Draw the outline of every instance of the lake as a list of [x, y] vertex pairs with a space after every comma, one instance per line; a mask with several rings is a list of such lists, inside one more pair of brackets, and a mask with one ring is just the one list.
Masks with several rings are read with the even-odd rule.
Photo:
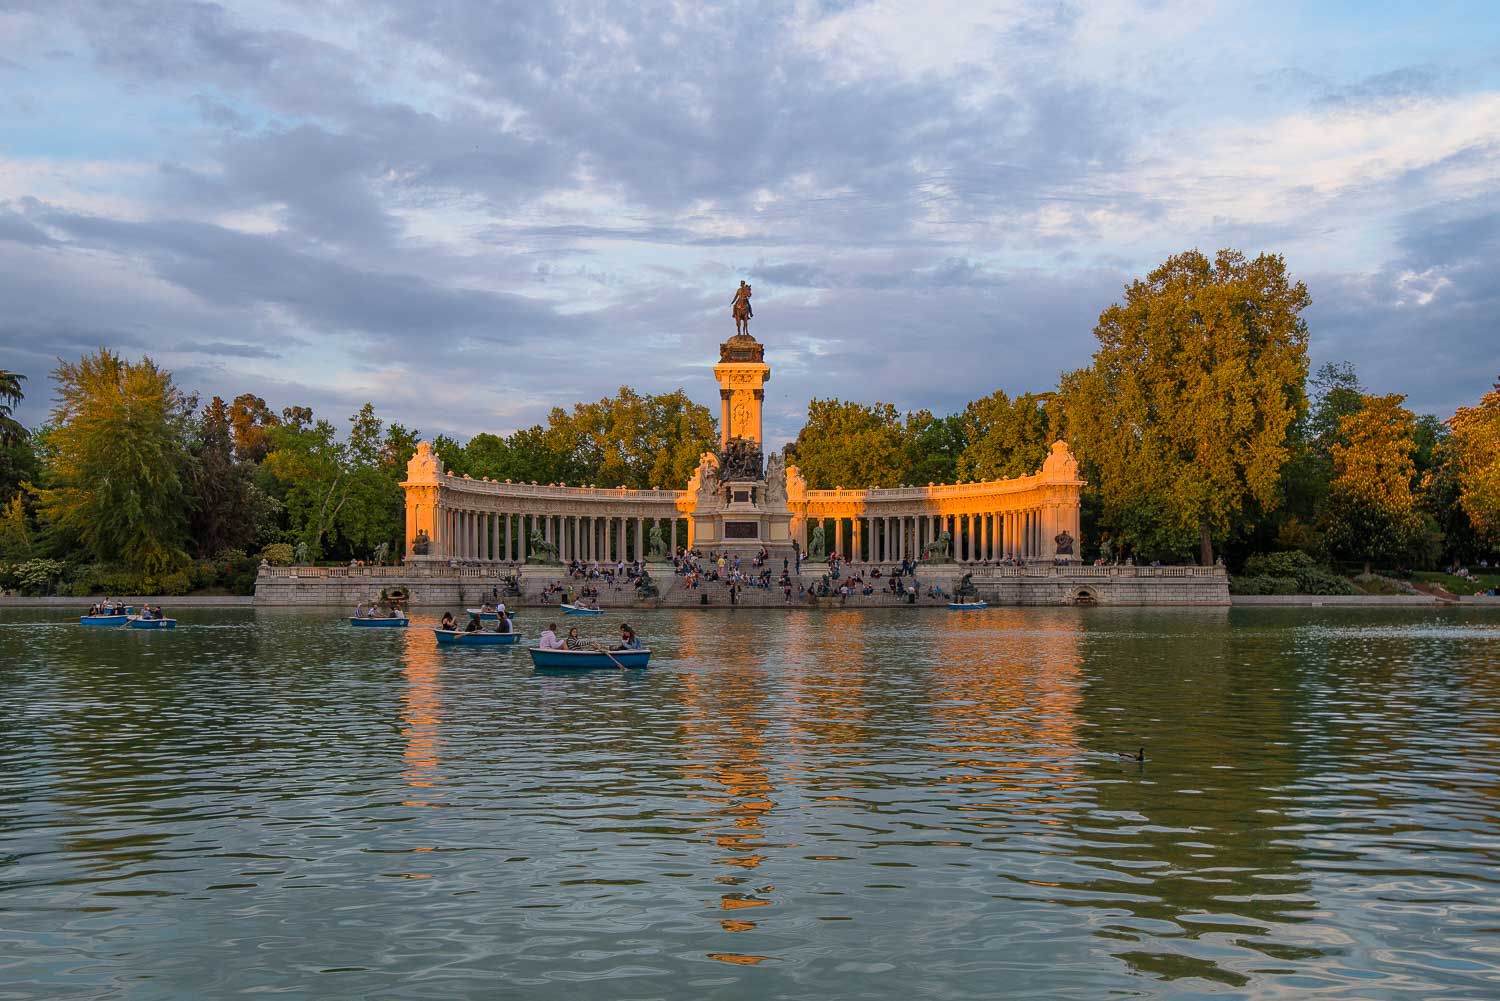
[[[62, 610], [0, 610], [0, 998], [208, 998], [255, 992], [291, 997], [764, 998], [1437, 997], [1500, 997], [1500, 615], [1481, 609], [993, 609], [979, 614], [916, 610], [658, 612], [628, 615], [655, 652], [649, 671], [538, 676], [521, 648], [437, 648], [430, 630], [352, 630], [335, 610], [181, 610], [175, 634], [88, 630]], [[603, 638], [621, 616], [567, 621]], [[534, 637], [544, 613], [524, 609], [517, 624]]]

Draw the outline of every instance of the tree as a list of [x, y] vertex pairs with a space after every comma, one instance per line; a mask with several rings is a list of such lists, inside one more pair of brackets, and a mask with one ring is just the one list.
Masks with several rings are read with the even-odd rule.
[[351, 431], [344, 452], [347, 474], [347, 498], [337, 519], [339, 532], [351, 547], [354, 554], [371, 554], [383, 543], [397, 550], [401, 540], [404, 515], [404, 496], [399, 485], [417, 443], [417, 435], [396, 422], [387, 429], [375, 415], [373, 405], [367, 402], [351, 419]]
[[1460, 407], [1448, 422], [1455, 454], [1457, 470], [1458, 502], [1478, 538], [1492, 545], [1500, 544], [1500, 382], [1494, 390], [1486, 394], [1477, 407]]
[[905, 430], [895, 406], [883, 403], [868, 405], [831, 398], [810, 400], [807, 421], [795, 441], [796, 464], [812, 489], [882, 487], [892, 487], [908, 481], [907, 446]]
[[1300, 314], [1311, 302], [1304, 284], [1290, 282], [1281, 257], [1266, 254], [1249, 261], [1237, 251], [1221, 250], [1212, 262], [1197, 250], [1179, 254], [1126, 288], [1126, 300], [1103, 311], [1094, 332], [1099, 344], [1092, 367], [1064, 375], [1061, 388], [1070, 441], [1087, 466], [1110, 518], [1146, 499], [1160, 502], [1163, 516], [1198, 535], [1201, 562], [1212, 563], [1214, 538], [1225, 538], [1249, 504], [1269, 509], [1276, 503], [1281, 471], [1290, 454], [1291, 432], [1306, 408], [1307, 328]]
[[986, 398], [969, 403], [961, 417], [968, 443], [956, 462], [959, 478], [970, 480], [989, 480], [1027, 475], [1038, 471], [1045, 459], [1054, 434], [1046, 407], [1047, 397], [1026, 393], [1011, 400], [1004, 391], [997, 391]]
[[235, 442], [234, 410], [216, 395], [204, 409], [197, 423], [190, 480], [193, 511], [190, 521], [190, 536], [200, 558], [206, 558], [228, 549], [254, 549], [274, 520], [277, 505], [254, 483], [253, 460], [236, 461], [236, 454], [254, 454], [255, 449], [241, 450]]
[[4, 507], [0, 517], [0, 558], [10, 561], [22, 561], [32, 556], [32, 542], [27, 520], [24, 499], [21, 494], [17, 492]]
[[571, 412], [555, 407], [550, 414], [543, 438], [543, 452], [550, 455], [556, 480], [643, 489], [655, 486], [682, 488], [690, 477], [702, 453], [715, 447], [718, 427], [707, 409], [693, 402], [682, 390], [659, 396], [638, 394], [629, 387], [621, 387], [615, 397], [575, 405]]
[[19, 384], [27, 377], [0, 369], [0, 445], [13, 446], [23, 441], [27, 436], [26, 428], [13, 418], [14, 408], [25, 396]]
[[968, 444], [968, 430], [961, 414], [936, 417], [929, 411], [924, 409], [906, 414], [903, 432], [907, 443], [906, 470], [903, 479], [914, 484], [937, 483], [950, 483], [961, 478], [959, 461]]
[[73, 363], [60, 363], [53, 373], [59, 401], [53, 410], [51, 486], [40, 493], [39, 508], [51, 530], [76, 541], [99, 562], [122, 562], [152, 574], [169, 569], [186, 560], [188, 437], [195, 401], [175, 388], [170, 374], [147, 357], [133, 364], [104, 348]]
[[313, 560], [322, 557], [326, 540], [348, 498], [348, 478], [343, 444], [339, 442], [336, 429], [326, 420], [309, 419], [285, 420], [270, 431], [272, 447], [263, 466], [275, 479], [283, 492], [283, 505], [286, 512], [289, 533], [294, 540], [305, 543]]
[[1361, 409], [1340, 419], [1339, 440], [1332, 447], [1334, 474], [1324, 512], [1325, 535], [1336, 554], [1364, 561], [1364, 574], [1369, 575], [1373, 559], [1402, 557], [1423, 529], [1413, 485], [1415, 476], [1414, 449], [1415, 414], [1401, 405], [1405, 396], [1392, 394], [1383, 396], [1367, 396]]
[[271, 448], [270, 430], [280, 423], [279, 418], [267, 405], [265, 400], [249, 392], [236, 396], [229, 408], [228, 417], [232, 430], [236, 457], [242, 462], [261, 463]]

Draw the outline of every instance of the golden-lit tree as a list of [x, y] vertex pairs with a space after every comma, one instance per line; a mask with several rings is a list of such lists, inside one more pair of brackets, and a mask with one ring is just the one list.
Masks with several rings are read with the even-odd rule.
[[1362, 560], [1368, 576], [1373, 559], [1402, 557], [1422, 527], [1417, 495], [1413, 487], [1416, 472], [1414, 463], [1416, 417], [1403, 406], [1404, 395], [1366, 396], [1362, 409], [1339, 420], [1340, 440], [1331, 447], [1334, 473], [1323, 515], [1327, 539], [1336, 554]]
[[1250, 261], [1237, 251], [1223, 250], [1212, 261], [1197, 250], [1179, 254], [1127, 287], [1125, 302], [1104, 310], [1094, 331], [1099, 344], [1092, 367], [1065, 374], [1060, 390], [1068, 438], [1098, 486], [1106, 517], [1119, 519], [1148, 508], [1160, 511], [1178, 530], [1197, 533], [1202, 562], [1212, 563], [1214, 538], [1223, 538], [1248, 504], [1269, 508], [1276, 502], [1280, 473], [1290, 454], [1290, 432], [1306, 408], [1307, 328], [1300, 314], [1311, 302], [1305, 285], [1289, 281], [1282, 257], [1264, 254]]
[[1500, 382], [1495, 389], [1485, 395], [1477, 407], [1460, 407], [1449, 421], [1458, 466], [1459, 502], [1479, 539], [1492, 544], [1500, 543]]

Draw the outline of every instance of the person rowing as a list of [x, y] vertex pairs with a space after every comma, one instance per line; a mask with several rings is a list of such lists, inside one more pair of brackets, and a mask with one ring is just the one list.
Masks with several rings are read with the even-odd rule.
[[468, 633], [473, 633], [481, 630], [481, 621], [478, 614], [472, 614], [468, 623], [467, 623], [464, 631]]
[[445, 611], [441, 621], [439, 628], [445, 631], [456, 631], [456, 622], [451, 612]]
[[642, 650], [643, 646], [632, 627], [628, 624], [622, 623], [620, 627], [620, 642], [610, 649], [617, 651], [625, 651]]

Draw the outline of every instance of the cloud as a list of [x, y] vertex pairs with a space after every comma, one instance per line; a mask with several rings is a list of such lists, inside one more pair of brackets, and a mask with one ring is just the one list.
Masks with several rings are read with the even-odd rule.
[[[224, 5], [183, 0], [66, 0], [0, 19], [6, 50], [56, 54], [3, 70], [26, 90], [0, 117], [0, 344], [6, 363], [37, 375], [65, 355], [105, 344], [158, 354], [205, 393], [255, 393], [346, 414], [365, 400], [429, 432], [503, 431], [544, 418], [548, 407], [610, 394], [622, 383], [715, 399], [709, 364], [730, 328], [728, 294], [742, 277], [756, 284], [756, 327], [777, 367], [766, 401], [773, 435], [791, 436], [811, 395], [890, 400], [905, 409], [949, 410], [995, 389], [1042, 390], [1090, 356], [1092, 324], [1128, 279], [1187, 246], [1279, 251], [1312, 289], [1314, 354], [1354, 360], [1369, 382], [1409, 388], [1416, 405], [1446, 412], [1498, 369], [1485, 318], [1494, 314], [1500, 98], [1480, 44], [1455, 27], [1437, 51], [1391, 22], [1286, 36], [1238, 11], [1172, 0], [1072, 5], [801, 2], [767, 7], [657, 3], [424, 4], [391, 0], [334, 14], [277, 2]], [[1321, 59], [1331, 39], [1359, 56]], [[1442, 365], [1411, 364], [1415, 344]]]

